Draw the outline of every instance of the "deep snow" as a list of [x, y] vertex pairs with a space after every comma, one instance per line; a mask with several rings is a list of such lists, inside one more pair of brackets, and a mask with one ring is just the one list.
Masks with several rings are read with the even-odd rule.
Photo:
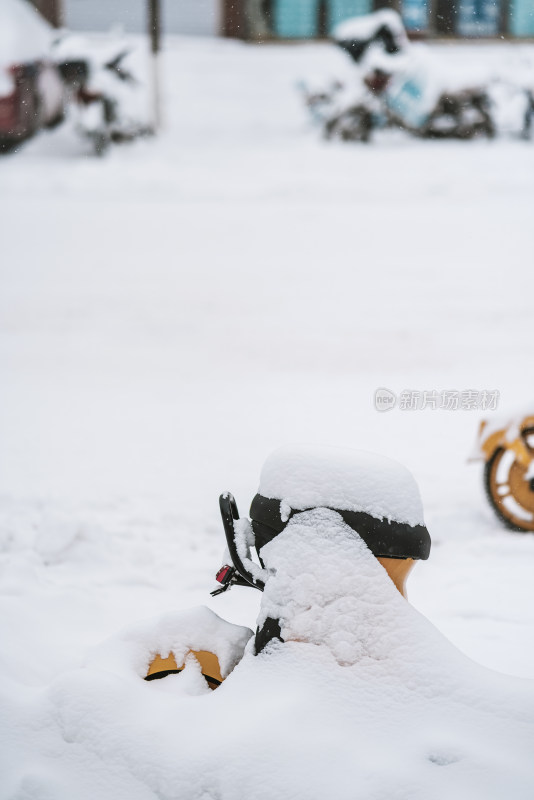
[[[288, 441], [317, 441], [384, 453], [411, 468], [419, 483], [433, 546], [431, 559], [415, 568], [408, 585], [411, 603], [470, 658], [514, 676], [533, 677], [533, 538], [504, 531], [482, 497], [480, 466], [467, 464], [482, 413], [462, 411], [374, 411], [374, 389], [498, 389], [506, 415], [532, 401], [532, 287], [534, 146], [525, 142], [426, 143], [386, 134], [370, 147], [325, 145], [310, 128], [293, 84], [312, 73], [336, 75], [347, 68], [343, 55], [324, 45], [253, 47], [230, 42], [175, 39], [166, 52], [166, 130], [159, 140], [117, 150], [101, 162], [82, 155], [86, 146], [65, 129], [43, 135], [0, 163], [1, 275], [0, 515], [0, 663], [3, 731], [15, 748], [3, 751], [1, 798], [71, 798], [82, 780], [90, 797], [154, 797], [153, 784], [138, 777], [137, 765], [156, 776], [161, 797], [173, 796], [178, 768], [172, 738], [158, 739], [158, 719], [169, 719], [167, 690], [80, 669], [87, 650], [140, 620], [203, 603], [234, 623], [254, 627], [260, 596], [243, 589], [209, 599], [223, 543], [216, 501], [221, 490], [233, 490], [243, 514], [258, 485], [261, 462], [272, 449]], [[502, 65], [513, 74], [532, 62], [532, 46], [436, 47], [458, 74], [492, 73]], [[223, 690], [250, 710], [262, 681], [270, 682], [268, 662], [246, 660], [241, 694], [225, 685], [212, 696], [187, 699], [225, 706]], [[301, 706], [293, 649], [276, 654], [287, 688], [265, 710], [274, 718]], [[247, 737], [234, 724], [211, 731], [207, 741], [227, 754]], [[523, 787], [514, 797], [532, 795], [530, 768], [520, 749], [509, 765]], [[259, 740], [247, 754], [263, 771], [279, 757]], [[533, 694], [511, 679], [490, 677], [514, 696], [513, 709]], [[457, 764], [448, 761], [443, 797], [461, 793], [453, 781]], [[189, 776], [206, 767], [191, 738]], [[418, 791], [438, 784], [417, 763]], [[110, 747], [127, 756], [112, 763], [94, 760]], [[283, 754], [311, 763], [296, 744]], [[394, 793], [365, 777], [364, 790]], [[329, 661], [311, 681], [328, 682]], [[496, 753], [489, 743], [479, 764]], [[182, 741], [179, 712], [172, 722]], [[480, 782], [479, 796], [495, 789]], [[209, 770], [201, 789], [209, 797]], [[457, 752], [446, 736], [439, 743]], [[374, 755], [364, 773], [373, 774]]]

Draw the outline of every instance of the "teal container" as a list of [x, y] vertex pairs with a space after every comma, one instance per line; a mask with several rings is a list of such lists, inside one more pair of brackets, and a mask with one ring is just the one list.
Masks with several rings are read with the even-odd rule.
[[496, 36], [499, 31], [500, 10], [501, 0], [460, 0], [458, 11], [458, 18], [457, 31], [461, 36], [472, 37], [481, 37]]
[[425, 31], [428, 27], [428, 0], [403, 0], [402, 5], [402, 18], [407, 31], [414, 32]]
[[280, 37], [285, 38], [312, 38], [318, 35], [319, 11], [319, 0], [276, 0], [274, 8], [274, 26], [276, 34]]
[[340, 23], [350, 18], [368, 14], [372, 12], [372, 0], [331, 0], [328, 4], [328, 23], [330, 32]]
[[534, 36], [534, 0], [510, 0], [509, 25], [509, 31], [513, 36], [523, 37]]
[[322, 3], [318, 0], [275, 0], [274, 7], [274, 28], [276, 35], [282, 38], [313, 38], [319, 35], [319, 21], [321, 6], [326, 5], [326, 14], [328, 30], [332, 31], [335, 26], [349, 18], [371, 13], [372, 9], [372, 0], [328, 0]]

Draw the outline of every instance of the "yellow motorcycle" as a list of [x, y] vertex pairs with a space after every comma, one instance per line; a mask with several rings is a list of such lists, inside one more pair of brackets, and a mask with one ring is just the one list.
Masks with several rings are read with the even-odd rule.
[[484, 479], [485, 490], [489, 501], [497, 516], [507, 527], [517, 531], [534, 532], [534, 415], [526, 415], [521, 420], [504, 425], [500, 423], [496, 425], [487, 421], [481, 422], [478, 437], [478, 445], [479, 451], [474, 458], [485, 460]]

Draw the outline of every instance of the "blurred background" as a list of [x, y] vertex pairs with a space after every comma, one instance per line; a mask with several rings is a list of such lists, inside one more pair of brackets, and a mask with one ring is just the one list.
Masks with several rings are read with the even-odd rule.
[[[407, 30], [430, 36], [448, 35], [459, 37], [493, 37], [503, 35], [514, 37], [526, 37], [534, 35], [534, 22], [531, 0], [179, 0], [161, 0], [164, 27], [170, 33], [205, 35], [235, 35], [241, 38], [266, 35], [262, 23], [266, 21], [269, 35], [282, 38], [311, 38], [328, 34], [336, 24], [354, 16], [368, 14], [379, 9], [390, 8], [400, 12]], [[61, 21], [70, 28], [85, 30], [102, 30], [119, 21], [131, 32], [140, 32], [145, 24], [142, 0], [136, 3], [129, 0], [114, 0], [110, 3], [87, 0], [35, 0], [36, 7], [53, 22]]]
[[[373, 5], [372, 0], [231, 0], [38, 0], [0, 0], [0, 638], [4, 641], [1, 675], [39, 685], [78, 661], [85, 649], [141, 617], [203, 603], [234, 622], [254, 625], [259, 598], [240, 588], [218, 598], [209, 598], [224, 545], [217, 496], [231, 489], [244, 516], [256, 491], [261, 464], [272, 449], [289, 442], [318, 442], [378, 451], [409, 466], [420, 486], [434, 551], [410, 578], [410, 600], [465, 652], [485, 665], [524, 677], [534, 672], [533, 534], [506, 530], [484, 495], [482, 462], [470, 464], [482, 419], [506, 427], [532, 413], [534, 201], [534, 6], [531, 0], [411, 0]], [[447, 408], [422, 403], [381, 413], [374, 404], [379, 387], [400, 394], [456, 392], [457, 405]], [[524, 480], [527, 506], [534, 498], [534, 487]], [[485, 391], [497, 399], [490, 407], [481, 400]]]

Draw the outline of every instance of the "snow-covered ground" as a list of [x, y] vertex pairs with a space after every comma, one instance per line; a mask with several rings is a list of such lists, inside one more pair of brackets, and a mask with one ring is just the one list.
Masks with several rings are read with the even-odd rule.
[[[344, 55], [325, 45], [246, 46], [233, 41], [170, 39], [164, 61], [166, 130], [160, 138], [115, 150], [96, 161], [68, 127], [45, 134], [0, 162], [0, 371], [0, 692], [1, 698], [0, 798], [71, 798], [77, 780], [81, 797], [186, 797], [174, 785], [165, 694], [143, 683], [143, 697], [78, 669], [89, 649], [139, 620], [203, 603], [233, 623], [254, 627], [260, 594], [240, 588], [215, 599], [209, 598], [223, 543], [217, 500], [221, 490], [233, 491], [244, 515], [257, 487], [261, 462], [274, 447], [292, 440], [342, 444], [389, 455], [412, 469], [419, 483], [433, 545], [430, 561], [417, 565], [409, 581], [410, 602], [464, 653], [484, 666], [524, 679], [534, 675], [534, 539], [502, 529], [483, 497], [480, 465], [467, 464], [482, 411], [374, 411], [374, 390], [499, 390], [501, 414], [532, 404], [534, 144], [511, 139], [470, 143], [424, 142], [384, 133], [372, 146], [325, 144], [310, 127], [294, 86], [299, 78], [347, 71]], [[534, 62], [534, 47], [501, 45], [435, 47], [457, 76], [522, 71]], [[373, 782], [371, 767], [361, 797], [474, 797], [447, 783], [448, 794], [429, 794], [427, 777], [409, 791]], [[166, 731], [160, 751], [151, 744], [143, 772], [143, 745], [160, 725]], [[532, 774], [526, 771], [511, 797], [525, 799], [534, 791]], [[134, 761], [108, 759], [121, 740], [130, 743]], [[207, 783], [187, 797], [234, 797], [223, 787], [212, 791]], [[249, 663], [243, 686], [246, 704], [259, 688]], [[192, 737], [186, 754], [201, 771], [205, 765]], [[493, 788], [479, 784], [480, 797], [504, 791], [497, 779]], [[511, 694], [524, 684], [510, 677], [503, 684]], [[510, 705], [518, 708], [531, 690], [523, 688]], [[256, 747], [252, 752], [264, 770], [269, 759]], [[279, 674], [291, 675], [292, 650]], [[56, 722], [64, 740], [60, 748], [53, 733]], [[281, 715], [290, 691], [276, 700]], [[145, 719], [135, 742], [131, 730]], [[227, 736], [241, 742], [233, 726]], [[217, 747], [212, 731], [206, 747]]]

